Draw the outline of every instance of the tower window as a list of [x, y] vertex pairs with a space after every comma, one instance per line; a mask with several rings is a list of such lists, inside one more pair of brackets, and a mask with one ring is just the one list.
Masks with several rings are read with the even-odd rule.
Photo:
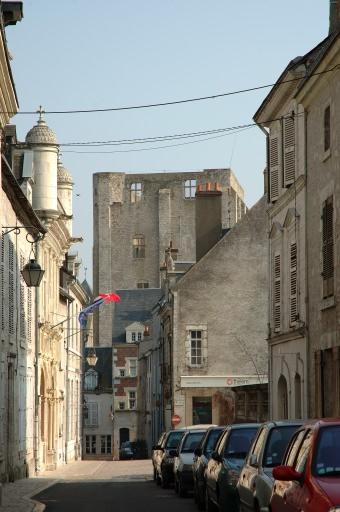
[[144, 235], [136, 235], [133, 239], [133, 258], [139, 259], [145, 257], [145, 240]]
[[184, 197], [187, 199], [195, 198], [196, 190], [196, 180], [194, 179], [190, 179], [192, 180], [186, 180], [184, 183]]
[[136, 203], [140, 201], [142, 196], [142, 184], [140, 183], [132, 183], [130, 187], [130, 199], [131, 203]]

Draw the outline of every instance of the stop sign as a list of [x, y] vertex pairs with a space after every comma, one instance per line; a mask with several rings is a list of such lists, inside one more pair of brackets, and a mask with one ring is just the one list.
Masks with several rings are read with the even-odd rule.
[[171, 421], [172, 425], [176, 426], [177, 425], [181, 422], [181, 417], [178, 415], [174, 414], [173, 416], [172, 414]]

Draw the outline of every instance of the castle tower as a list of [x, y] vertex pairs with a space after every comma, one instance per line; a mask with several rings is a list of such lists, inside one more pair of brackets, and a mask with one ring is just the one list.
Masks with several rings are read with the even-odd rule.
[[66, 225], [68, 229], [70, 236], [72, 236], [72, 200], [73, 184], [72, 177], [68, 170], [64, 167], [59, 153], [58, 157], [57, 170], [57, 189], [58, 199], [67, 217], [66, 221]]

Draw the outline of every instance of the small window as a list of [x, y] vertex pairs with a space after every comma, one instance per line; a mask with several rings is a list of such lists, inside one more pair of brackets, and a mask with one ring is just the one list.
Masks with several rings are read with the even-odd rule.
[[119, 402], [119, 410], [125, 410], [125, 402]]
[[132, 183], [130, 187], [130, 199], [131, 203], [136, 203], [140, 201], [142, 197], [142, 184], [140, 183]]
[[145, 237], [142, 235], [138, 235], [133, 238], [133, 258], [138, 259], [145, 258]]
[[137, 339], [139, 342], [142, 341], [142, 334], [143, 333], [139, 332], [137, 334]]
[[193, 366], [200, 366], [203, 364], [202, 347], [202, 331], [197, 330], [193, 331], [190, 331], [190, 364]]
[[325, 152], [329, 150], [330, 149], [331, 135], [330, 116], [330, 106], [327, 106], [324, 112], [324, 150]]
[[125, 377], [125, 369], [120, 369], [119, 372], [119, 376], [121, 377]]
[[129, 391], [129, 409], [134, 410], [132, 409], [136, 409], [136, 392], [134, 391]]
[[137, 282], [137, 288], [149, 288], [149, 283], [146, 281], [139, 281], [141, 282]]
[[190, 179], [192, 180], [186, 180], [184, 184], [184, 195], [185, 199], [190, 199], [195, 198], [196, 190], [196, 180], [194, 179]]
[[85, 390], [90, 391], [92, 391], [96, 389], [98, 385], [98, 375], [96, 371], [92, 369], [89, 369], [85, 374]]
[[132, 332], [131, 334], [131, 338], [132, 342], [136, 342], [136, 332]]

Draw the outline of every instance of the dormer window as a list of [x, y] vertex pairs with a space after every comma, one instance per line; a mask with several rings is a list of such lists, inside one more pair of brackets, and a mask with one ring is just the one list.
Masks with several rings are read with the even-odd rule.
[[98, 374], [95, 370], [91, 369], [89, 369], [85, 374], [85, 380], [84, 384], [85, 390], [90, 391], [92, 391], [96, 389], [98, 385]]
[[140, 201], [142, 197], [142, 184], [140, 183], [132, 183], [130, 187], [130, 202], [132, 203], [136, 203]]
[[196, 190], [196, 180], [194, 179], [189, 179], [191, 180], [186, 180], [184, 183], [184, 195], [185, 199], [190, 199], [195, 198]]
[[136, 332], [132, 332], [131, 334], [131, 338], [132, 342], [136, 342]]

